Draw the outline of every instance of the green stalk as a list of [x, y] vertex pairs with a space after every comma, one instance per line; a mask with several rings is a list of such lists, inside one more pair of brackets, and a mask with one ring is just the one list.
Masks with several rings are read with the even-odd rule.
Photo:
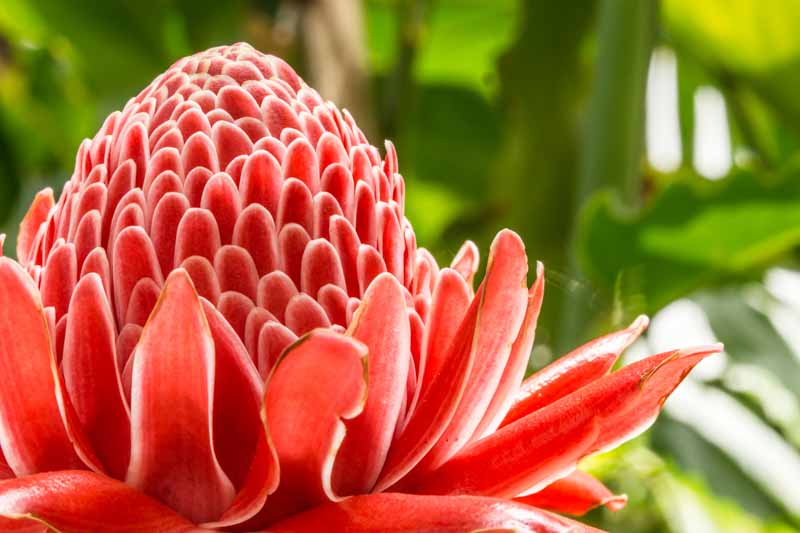
[[383, 138], [388, 139], [396, 138], [403, 121], [404, 115], [408, 114], [413, 103], [414, 88], [413, 69], [429, 9], [430, 0], [404, 0], [396, 6], [398, 17], [397, 47], [398, 51], [393, 70], [390, 74], [385, 93], [385, 101], [381, 131]]
[[[624, 208], [635, 211], [640, 205], [642, 186], [641, 160], [644, 136], [644, 101], [649, 61], [655, 38], [658, 16], [658, 0], [601, 0], [599, 4], [598, 41], [596, 71], [589, 102], [588, 119], [581, 146], [579, 180], [576, 201], [576, 215], [589, 196], [602, 189], [612, 189]], [[558, 348], [573, 345], [585, 336], [591, 313], [590, 291], [584, 286], [568, 293], [559, 339]], [[570, 274], [571, 279], [582, 279], [575, 255], [575, 247], [573, 238]]]
[[638, 208], [641, 191], [641, 157], [643, 145], [645, 89], [650, 56], [653, 48], [658, 12], [658, 0], [601, 0], [599, 14], [597, 70], [589, 105], [588, 125], [583, 141], [578, 202], [583, 203], [588, 196], [601, 188], [610, 187], [614, 189], [625, 207]]

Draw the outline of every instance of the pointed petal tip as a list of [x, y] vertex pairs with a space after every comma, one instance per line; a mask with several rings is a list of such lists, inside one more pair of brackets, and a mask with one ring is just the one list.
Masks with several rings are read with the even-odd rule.
[[671, 352], [666, 352], [660, 355], [664, 358], [646, 373], [642, 376], [642, 383], [648, 381], [654, 374], [658, 373], [666, 366], [676, 362], [683, 362], [684, 364], [690, 359], [687, 372], [702, 360], [712, 355], [719, 353], [723, 350], [724, 345], [720, 342], [703, 345], [699, 345], [677, 349]]
[[627, 494], [619, 494], [608, 497], [599, 503], [604, 506], [609, 510], [613, 512], [617, 512], [623, 509], [627, 505], [628, 499]]
[[661, 405], [697, 364], [707, 357], [721, 352], [723, 348], [722, 342], [705, 345], [701, 345], [676, 350], [670, 353], [652, 356], [654, 358], [662, 357], [664, 358], [642, 375], [639, 381], [640, 389], [649, 388], [653, 394], [660, 390], [659, 406]]
[[645, 314], [641, 314], [633, 321], [629, 327], [629, 329], [635, 331], [637, 336], [641, 334], [648, 326], [649, 328], [650, 321], [649, 317]]
[[147, 327], [151, 320], [168, 296], [178, 292], [181, 297], [186, 296], [193, 296], [199, 303], [200, 297], [196, 289], [191, 277], [184, 268], [175, 268], [169, 275], [165, 281], [157, 300], [144, 327]]
[[38, 231], [40, 226], [46, 219], [50, 211], [55, 205], [54, 197], [52, 188], [47, 187], [36, 194], [32, 203], [20, 224], [17, 242], [17, 257], [23, 263], [27, 262], [28, 256], [34, 243], [35, 236]]
[[178, 288], [182, 291], [187, 291], [199, 302], [201, 297], [195, 285], [194, 281], [188, 271], [182, 268], [175, 268], [166, 279], [161, 292], [162, 296], [166, 294], [166, 289], [170, 287]]
[[479, 255], [479, 249], [477, 245], [474, 241], [470, 240], [465, 240], [462, 245], [455, 257], [453, 261], [455, 263], [466, 256], [470, 256], [473, 258], [477, 258]]
[[394, 298], [399, 298], [404, 300], [403, 292], [403, 287], [394, 275], [388, 272], [383, 272], [377, 276], [370, 282], [365, 291], [362, 299], [347, 329], [347, 334], [350, 335], [356, 330], [362, 315], [367, 312], [367, 309], [375, 299], [381, 302], [380, 298], [385, 298], [389, 295]]
[[75, 288], [75, 292], [78, 292], [79, 288], [81, 288], [89, 284], [97, 286], [105, 290], [101, 276], [95, 272], [86, 272], [78, 281]]
[[724, 351], [724, 344], [720, 342], [694, 346], [681, 349], [676, 352], [676, 357], [683, 358], [694, 356], [701, 356], [699, 355], [708, 356]]
[[[533, 283], [528, 290], [529, 300], [536, 300], [536, 303], [529, 303], [529, 305], [533, 305], [540, 309], [544, 295], [544, 289], [546, 280], [544, 266], [542, 262], [538, 261], [536, 263], [536, 277]], [[535, 314], [538, 318], [538, 309]]]
[[185, 269], [181, 267], [182, 268], [176, 268], [172, 270], [166, 280], [165, 285], [180, 279], [181, 280], [193, 285], [191, 277]]
[[516, 243], [524, 249], [524, 242], [520, 235], [516, 232], [508, 228], [504, 228], [497, 233], [494, 239], [492, 244], [492, 248], [501, 243], [507, 241]]
[[460, 273], [467, 282], [471, 284], [480, 265], [480, 253], [476, 244], [470, 240], [464, 242], [452, 261], [450, 267]]
[[611, 511], [619, 511], [626, 505], [628, 497], [624, 494], [614, 494], [599, 480], [593, 476], [580, 470], [575, 470], [570, 474], [556, 481], [537, 492], [515, 498], [517, 502], [554, 512], [575, 516], [583, 516], [588, 512], [600, 506], [604, 506]]

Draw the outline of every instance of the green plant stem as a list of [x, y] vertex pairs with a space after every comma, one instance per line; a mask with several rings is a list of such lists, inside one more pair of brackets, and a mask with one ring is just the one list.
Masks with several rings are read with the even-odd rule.
[[395, 138], [402, 122], [403, 116], [407, 114], [412, 103], [414, 89], [413, 68], [429, 8], [429, 0], [404, 0], [397, 5], [398, 20], [397, 47], [398, 52], [393, 70], [390, 74], [385, 93], [385, 110], [381, 130], [384, 138]]
[[[644, 134], [644, 103], [648, 66], [656, 32], [658, 13], [658, 0], [601, 0], [599, 7], [597, 69], [589, 102], [588, 123], [583, 135], [575, 215], [592, 194], [602, 189], [612, 189], [620, 203], [625, 209], [634, 210], [639, 207], [641, 196], [641, 159]], [[567, 300], [557, 347], [562, 349], [585, 336], [590, 315], [591, 291], [577, 283], [577, 288], [566, 295]], [[574, 252], [575, 248], [573, 239], [570, 269], [572, 279], [581, 279], [580, 269]]]

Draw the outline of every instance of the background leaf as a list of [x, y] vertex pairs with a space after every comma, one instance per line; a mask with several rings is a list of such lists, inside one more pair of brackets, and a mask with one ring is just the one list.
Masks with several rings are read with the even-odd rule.
[[786, 256], [800, 241], [800, 182], [796, 173], [788, 172], [774, 183], [747, 171], [739, 171], [721, 182], [715, 183], [686, 179], [672, 183], [637, 217], [628, 216], [606, 195], [599, 195], [587, 204], [580, 223], [580, 253], [585, 270], [598, 285], [611, 292], [617, 284], [639, 298], [631, 312], [653, 312], [669, 302], [703, 286], [744, 279], [757, 274], [759, 270]]

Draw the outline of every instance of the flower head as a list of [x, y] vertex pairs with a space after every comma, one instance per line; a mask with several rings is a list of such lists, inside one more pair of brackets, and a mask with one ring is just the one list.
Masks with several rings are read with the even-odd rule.
[[80, 145], [74, 172], [56, 203], [49, 189], [37, 196], [20, 227], [16, 261], [0, 258], [0, 445], [1, 451], [0, 516], [41, 521], [63, 531], [149, 530], [182, 531], [192, 527], [311, 531], [321, 527], [352, 531], [516, 527], [537, 531], [564, 531], [581, 525], [533, 506], [578, 514], [601, 502], [615, 509], [625, 502], [575, 466], [583, 457], [616, 445], [648, 427], [666, 397], [694, 365], [719, 346], [663, 353], [608, 374], [620, 354], [645, 328], [647, 319], [583, 346], [523, 381], [545, 285], [541, 264], [529, 289], [526, 250], [516, 233], [502, 230], [491, 246], [485, 278], [475, 290], [472, 283], [479, 261], [476, 245], [467, 242], [448, 268], [440, 268], [430, 253], [419, 247], [404, 212], [404, 183], [391, 142], [382, 158], [348, 113], [323, 100], [283, 61], [238, 43], [181, 59], [105, 122], [94, 138]]

